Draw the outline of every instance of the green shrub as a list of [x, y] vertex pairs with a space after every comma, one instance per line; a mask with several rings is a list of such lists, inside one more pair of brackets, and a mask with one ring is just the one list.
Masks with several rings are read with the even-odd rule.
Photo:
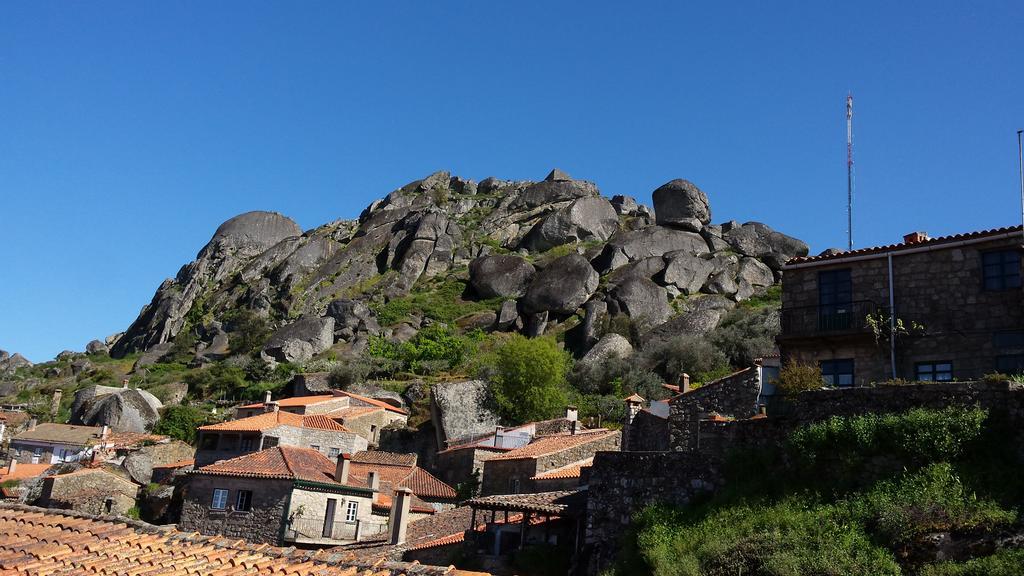
[[188, 406], [170, 406], [161, 410], [161, 417], [153, 429], [154, 433], [172, 437], [190, 444], [195, 443], [197, 428], [208, 423], [211, 417], [208, 413], [196, 407]]
[[269, 319], [255, 311], [248, 309], [237, 309], [225, 315], [224, 319], [229, 333], [229, 346], [233, 354], [252, 354], [258, 351], [266, 344], [272, 333], [272, 328]]
[[919, 576], [1018, 576], [1024, 572], [1024, 549], [1001, 549], [991, 555], [962, 562], [943, 562], [923, 567]]
[[475, 335], [460, 336], [445, 324], [435, 323], [421, 329], [409, 342], [397, 343], [382, 337], [371, 337], [367, 350], [369, 356], [396, 362], [398, 369], [411, 371], [417, 373], [433, 373], [461, 366], [474, 343]]
[[571, 362], [569, 355], [561, 349], [553, 338], [545, 337], [531, 339], [515, 334], [498, 346], [494, 354], [494, 375], [491, 389], [499, 414], [508, 421], [518, 423], [552, 418], [563, 410], [567, 403], [566, 375]]
[[812, 390], [819, 390], [824, 386], [820, 370], [817, 366], [794, 362], [790, 362], [781, 368], [779, 376], [776, 382], [776, 388], [782, 395], [794, 395], [800, 392]]
[[743, 368], [753, 365], [755, 359], [773, 352], [775, 348], [775, 338], [780, 332], [779, 310], [775, 307], [762, 307], [755, 309], [744, 307], [738, 307], [726, 314], [716, 328], [709, 333], [708, 340], [726, 356], [730, 365], [737, 368]]
[[682, 373], [688, 373], [694, 382], [708, 382], [731, 372], [729, 361], [725, 354], [706, 338], [694, 335], [680, 335], [644, 353], [640, 360], [659, 371], [666, 380], [677, 383]]

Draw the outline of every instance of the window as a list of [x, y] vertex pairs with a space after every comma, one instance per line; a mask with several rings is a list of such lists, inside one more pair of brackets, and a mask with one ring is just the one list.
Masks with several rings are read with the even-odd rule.
[[1002, 374], [1011, 375], [1024, 374], [1024, 354], [1013, 354], [1009, 355], [996, 356], [996, 371]]
[[320, 446], [318, 445], [310, 445], [310, 448], [315, 451], [320, 451]]
[[250, 511], [252, 506], [252, 491], [248, 490], [239, 490], [237, 493], [235, 510], [240, 511]]
[[840, 330], [849, 328], [852, 314], [851, 306], [852, 302], [852, 286], [850, 269], [819, 271], [818, 278], [819, 302], [819, 330]]
[[854, 382], [854, 361], [851, 359], [840, 359], [838, 360], [829, 360], [820, 362], [820, 367], [823, 381], [827, 386], [847, 387], [852, 386]]
[[1000, 349], [1024, 348], [1024, 331], [1006, 331], [1002, 332], [996, 332], [993, 336], [993, 347]]
[[264, 449], [275, 447], [279, 444], [279, 439], [276, 437], [264, 437], [262, 445]]
[[358, 501], [348, 501], [346, 509], [345, 521], [349, 523], [353, 523], [357, 521], [358, 515], [358, 509], [359, 505]]
[[228, 496], [228, 490], [224, 489], [214, 489], [213, 496], [213, 500], [211, 506], [212, 509], [217, 510], [222, 510], [226, 509]]
[[1021, 287], [1021, 261], [1020, 252], [1013, 250], [1004, 250], [1006, 251], [988, 252], [982, 255], [984, 289], [990, 291], [998, 291]]
[[946, 362], [934, 362], [916, 363], [915, 379], [919, 381], [952, 381], [952, 362], [944, 361]]
[[509, 490], [511, 494], [518, 494], [520, 487], [520, 482], [518, 478], [513, 478], [509, 480]]
[[241, 451], [249, 452], [253, 451], [255, 447], [254, 440], [252, 437], [243, 437], [240, 445]]
[[331, 459], [335, 459], [339, 456], [340, 450], [339, 448], [331, 447], [328, 451], [328, 457]]
[[203, 434], [200, 443], [200, 450], [215, 450], [217, 446], [218, 435], [214, 434]]

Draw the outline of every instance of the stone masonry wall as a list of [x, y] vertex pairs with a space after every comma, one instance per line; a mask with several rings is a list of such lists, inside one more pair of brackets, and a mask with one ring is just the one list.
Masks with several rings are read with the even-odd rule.
[[561, 451], [532, 459], [523, 459], [507, 460], [493, 459], [485, 462], [481, 490], [482, 495], [505, 494], [511, 492], [511, 479], [519, 480], [519, 492], [526, 492], [532, 489], [531, 477], [535, 475], [571, 464], [590, 457], [599, 451], [618, 451], [622, 434], [616, 433]]
[[589, 552], [588, 574], [596, 574], [609, 567], [620, 546], [619, 542], [636, 512], [649, 504], [659, 502], [679, 506], [686, 505], [696, 496], [712, 492], [720, 488], [723, 482], [718, 463], [699, 454], [676, 452], [598, 452], [595, 457], [589, 480], [587, 511], [586, 547]]
[[664, 451], [669, 449], [670, 441], [669, 419], [660, 417], [646, 410], [640, 410], [629, 425], [624, 427], [623, 434], [628, 434], [628, 440], [624, 438], [623, 442], [626, 449], [630, 451]]
[[[285, 509], [292, 487], [292, 480], [278, 480], [194, 475], [189, 478], [186, 488], [179, 527], [182, 531], [195, 531], [205, 535], [221, 535], [234, 538], [242, 538], [255, 543], [266, 543], [274, 545], [282, 545], [281, 537], [282, 523], [285, 517]], [[235, 503], [238, 490], [252, 490], [252, 510], [248, 512], [233, 511], [231, 507]], [[228, 489], [228, 510], [215, 510], [211, 509], [214, 488]]]
[[757, 401], [760, 390], [757, 367], [752, 367], [691, 391], [677, 396], [670, 401], [670, 450], [685, 451], [692, 450], [696, 439], [696, 423], [706, 414], [712, 412], [741, 419], [750, 418], [758, 412]]
[[[1024, 330], [1024, 299], [1020, 288], [1001, 291], [984, 291], [982, 276], [982, 254], [990, 250], [1019, 249], [1021, 240], [1019, 234], [1013, 237], [971, 245], [893, 257], [893, 289], [897, 317], [923, 325], [925, 334], [901, 338], [897, 344], [897, 378], [914, 379], [917, 362], [953, 362], [953, 377], [963, 380], [973, 379], [995, 371], [995, 356], [1024, 353], [1024, 348], [997, 342], [996, 333]], [[858, 334], [835, 335], [829, 331], [813, 332], [814, 318], [808, 315], [812, 333], [790, 334], [784, 329], [779, 341], [783, 359], [814, 363], [830, 359], [854, 358], [855, 384], [862, 385], [892, 378], [888, 345], [877, 346], [867, 329]], [[839, 262], [786, 270], [782, 298], [784, 314], [817, 314], [819, 271], [850, 269], [854, 302], [868, 302], [881, 307], [889, 306], [889, 284], [887, 259], [882, 257], [854, 262]], [[867, 311], [854, 307], [858, 314]]]

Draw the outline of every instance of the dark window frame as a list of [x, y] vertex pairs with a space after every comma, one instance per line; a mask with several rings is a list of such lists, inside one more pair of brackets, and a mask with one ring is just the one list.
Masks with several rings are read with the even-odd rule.
[[982, 264], [982, 287], [984, 291], [994, 292], [1020, 289], [1022, 285], [1021, 268], [1021, 254], [1019, 250], [1011, 249], [985, 251], [981, 254]]
[[820, 330], [841, 330], [849, 328], [851, 324], [853, 299], [852, 268], [841, 268], [818, 272], [817, 280], [818, 284], [818, 324]]
[[[1015, 375], [1024, 372], [1024, 354], [1005, 354], [1003, 355], [997, 355], [995, 359], [995, 368], [997, 372], [1008, 375]], [[1010, 368], [1006, 367], [1011, 363], [1014, 363], [1015, 368]]]
[[[822, 378], [824, 384], [831, 387], [842, 388], [847, 388], [855, 386], [855, 375], [856, 375], [854, 358], [844, 358], [842, 359], [835, 359], [823, 360], [819, 362], [819, 368]], [[849, 375], [850, 382], [847, 384], [842, 384], [839, 377]], [[845, 370], [848, 366], [849, 370]]]
[[[949, 360], [935, 360], [915, 363], [915, 380], [919, 381], [940, 382], [949, 382], [953, 381], [953, 362]], [[948, 367], [945, 369], [940, 369], [940, 367]]]
[[236, 511], [247, 512], [252, 510], [252, 498], [253, 494], [251, 490], [238, 490], [236, 494], [236, 502], [235, 509]]

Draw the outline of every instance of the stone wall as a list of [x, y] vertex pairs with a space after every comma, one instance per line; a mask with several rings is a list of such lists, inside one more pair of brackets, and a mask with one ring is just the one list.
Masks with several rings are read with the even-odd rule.
[[[248, 478], [194, 475], [189, 477], [184, 496], [179, 528], [184, 531], [195, 531], [205, 535], [222, 535], [234, 538], [243, 538], [254, 543], [283, 544], [281, 537], [287, 504], [292, 487], [292, 480], [253, 479]], [[231, 507], [235, 502], [239, 490], [252, 490], [252, 510], [248, 512], [232, 511]], [[214, 488], [228, 489], [228, 510], [215, 510], [211, 509]]]
[[485, 461], [505, 453], [501, 450], [489, 450], [481, 448], [465, 448], [440, 453], [436, 455], [437, 462], [435, 475], [450, 485], [455, 486], [460, 483], [468, 481], [472, 479], [474, 471], [479, 471], [482, 476]]
[[51, 508], [71, 509], [89, 514], [106, 515], [124, 515], [135, 506], [138, 493], [138, 486], [128, 480], [98, 469], [96, 470], [81, 469], [72, 473], [49, 477], [44, 480], [41, 501], [41, 505]]
[[331, 431], [311, 428], [301, 428], [290, 426], [279, 426], [266, 431], [264, 435], [278, 438], [278, 444], [306, 448], [315, 448], [327, 457], [331, 448], [337, 448], [339, 452], [352, 454], [367, 449], [368, 443], [366, 439], [356, 433]]
[[592, 441], [581, 444], [565, 450], [532, 458], [514, 459], [510, 460], [496, 459], [487, 460], [484, 464], [481, 491], [482, 495], [505, 494], [512, 492], [512, 480], [518, 480], [520, 494], [532, 490], [532, 476], [589, 458], [599, 451], [619, 451], [622, 434], [616, 433], [596, 438]]
[[629, 436], [623, 438], [623, 446], [630, 451], [664, 451], [669, 449], [670, 439], [669, 420], [658, 416], [646, 410], [640, 410], [629, 425], [624, 427], [623, 434]]
[[692, 450], [696, 439], [697, 422], [710, 412], [739, 419], [749, 418], [757, 414], [758, 408], [757, 403], [760, 387], [757, 367], [751, 367], [686, 393], [678, 395], [670, 401], [670, 449], [677, 451], [685, 451]]
[[590, 473], [587, 508], [586, 548], [589, 552], [588, 573], [595, 574], [609, 567], [620, 546], [620, 540], [631, 522], [633, 515], [648, 504], [659, 502], [679, 506], [688, 504], [694, 497], [718, 490], [722, 484], [721, 470], [716, 462], [699, 454], [676, 452], [598, 452]]
[[[916, 363], [941, 361], [953, 363], [953, 376], [962, 380], [973, 379], [996, 371], [995, 358], [1001, 355], [1024, 354], [1024, 344], [998, 341], [997, 333], [1024, 330], [1024, 305], [1020, 288], [1001, 291], [983, 290], [982, 253], [1002, 249], [1020, 249], [1020, 234], [1013, 237], [913, 254], [893, 254], [893, 284], [896, 315], [907, 322], [916, 322], [924, 327], [924, 334], [900, 339], [897, 344], [897, 378], [914, 379]], [[892, 378], [888, 345], [877, 346], [870, 331], [862, 325], [869, 306], [889, 307], [889, 283], [887, 258], [882, 257], [854, 262], [825, 262], [817, 266], [786, 269], [782, 296], [784, 321], [779, 343], [783, 359], [814, 363], [831, 359], [854, 358], [855, 384], [863, 385]], [[817, 330], [818, 276], [820, 271], [851, 269], [852, 301], [866, 303], [852, 308], [856, 316], [850, 330], [838, 331]]]
[[377, 445], [380, 439], [381, 431], [386, 427], [396, 422], [404, 425], [407, 421], [407, 417], [384, 409], [380, 409], [375, 411], [352, 418], [345, 418], [342, 423], [347, 428], [364, 439], [371, 445]]

